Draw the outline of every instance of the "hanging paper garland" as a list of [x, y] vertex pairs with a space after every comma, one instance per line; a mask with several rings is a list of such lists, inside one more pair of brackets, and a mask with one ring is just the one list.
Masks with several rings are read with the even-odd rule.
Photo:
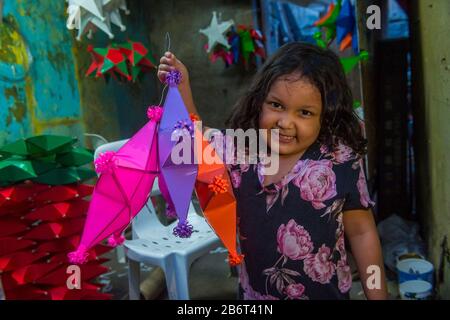
[[326, 40], [327, 42], [331, 42], [336, 36], [336, 21], [339, 15], [339, 13], [341, 9], [341, 0], [337, 0], [336, 4], [331, 3], [327, 12], [324, 17], [321, 18], [313, 24], [316, 26], [325, 28], [326, 32]]
[[314, 23], [314, 26], [325, 29], [325, 40], [322, 39], [322, 35], [320, 31], [317, 32], [313, 35], [317, 45], [324, 48], [329, 46], [335, 38], [340, 51], [343, 51], [352, 46], [354, 54], [359, 54], [358, 44], [356, 18], [355, 15], [355, 9], [350, 0], [339, 0], [335, 3], [337, 4], [331, 3], [326, 14]]
[[327, 44], [325, 42], [322, 38], [322, 33], [319, 31], [318, 31], [314, 33], [313, 37], [315, 40], [316, 41], [316, 45], [322, 48], [326, 48], [327, 46]]
[[359, 62], [366, 60], [368, 60], [369, 56], [367, 51], [363, 50], [356, 56], [348, 57], [344, 58], [340, 58], [340, 61], [343, 67], [345, 74], [347, 74], [357, 66]]
[[343, 0], [342, 6], [336, 21], [336, 32], [337, 42], [339, 46], [340, 51], [343, 51], [352, 45], [354, 53], [357, 54], [358, 52], [358, 47], [356, 27], [355, 10], [350, 0]]
[[316, 42], [316, 45], [322, 48], [326, 48], [330, 46], [334, 39], [336, 38], [340, 51], [347, 49], [351, 45], [356, 55], [339, 59], [346, 75], [357, 66], [359, 62], [366, 60], [369, 58], [367, 51], [359, 51], [357, 38], [355, 12], [350, 0], [338, 0], [336, 4], [332, 3], [330, 5], [328, 11], [324, 16], [314, 23], [315, 26], [326, 28], [326, 35], [324, 40], [321, 32], [317, 31], [313, 36]]
[[[254, 57], [258, 56], [264, 59], [266, 56], [264, 44], [264, 38], [261, 31], [244, 25], [239, 25], [237, 30], [233, 26], [227, 34], [228, 43], [228, 47], [224, 46], [220, 44], [216, 44], [210, 56], [210, 60], [213, 62], [220, 58], [224, 61], [226, 67], [233, 65], [238, 65], [242, 63], [246, 68], [248, 67]], [[209, 51], [208, 45], [205, 45], [205, 50]]]
[[157, 63], [151, 51], [145, 47], [142, 43], [138, 42], [131, 41], [119, 45], [119, 50], [126, 56], [129, 66], [133, 83], [142, 71], [148, 71], [156, 66]]
[[[346, 74], [350, 73], [358, 64], [359, 62], [364, 61], [369, 59], [368, 51], [362, 50], [358, 55], [349, 57], [339, 58], [342, 66], [343, 66], [344, 72]], [[322, 36], [320, 32], [317, 33], [313, 35], [316, 40], [316, 45], [322, 48], [327, 48], [327, 46], [323, 40], [322, 41]]]
[[86, 73], [86, 76], [94, 75], [96, 78], [106, 76], [111, 76], [120, 80], [135, 82], [142, 72], [146, 72], [152, 69], [156, 68], [156, 62], [151, 51], [148, 49], [140, 42], [128, 41], [129, 42], [118, 44], [113, 44], [105, 48], [93, 48], [90, 44], [87, 49], [91, 54], [93, 60]]

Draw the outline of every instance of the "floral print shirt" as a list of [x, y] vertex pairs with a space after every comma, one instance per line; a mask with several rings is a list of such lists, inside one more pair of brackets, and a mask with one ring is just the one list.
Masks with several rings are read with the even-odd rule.
[[332, 151], [316, 142], [309, 147], [291, 170], [280, 182], [263, 187], [264, 168], [260, 163], [251, 165], [245, 164], [228, 166], [237, 202], [238, 232], [241, 253], [245, 256], [244, 261], [239, 268], [239, 294], [241, 299], [257, 300], [264, 299], [349, 299], [348, 293], [352, 284], [352, 278], [347, 259], [344, 237], [343, 211], [355, 209], [366, 209], [374, 205], [369, 196], [361, 159], [356, 157], [350, 148], [341, 144]]

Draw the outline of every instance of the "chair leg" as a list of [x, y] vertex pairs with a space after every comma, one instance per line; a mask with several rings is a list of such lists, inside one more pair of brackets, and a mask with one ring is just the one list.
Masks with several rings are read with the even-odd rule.
[[164, 269], [165, 275], [168, 294], [170, 300], [189, 300], [189, 286], [188, 282], [189, 276], [189, 265], [184, 257], [173, 256], [170, 261], [166, 261]]
[[116, 256], [118, 263], [126, 263], [125, 250], [123, 246], [120, 246], [115, 249], [116, 251]]
[[133, 260], [128, 258], [129, 268], [128, 272], [129, 276], [129, 299], [132, 300], [140, 300], [140, 262], [136, 261]]

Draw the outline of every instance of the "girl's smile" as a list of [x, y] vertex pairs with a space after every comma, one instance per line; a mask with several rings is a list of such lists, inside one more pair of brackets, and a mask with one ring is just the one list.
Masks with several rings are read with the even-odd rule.
[[[278, 141], [280, 145], [286, 145], [293, 144], [297, 143], [297, 137], [295, 133], [285, 133], [280, 131], [282, 130], [279, 130], [278, 132], [278, 136], [277, 138], [274, 134], [275, 140], [276, 141]], [[276, 132], [275, 130], [274, 133]]]
[[279, 136], [279, 142], [283, 144], [288, 144], [297, 142], [296, 141], [296, 136], [284, 135], [280, 133]]

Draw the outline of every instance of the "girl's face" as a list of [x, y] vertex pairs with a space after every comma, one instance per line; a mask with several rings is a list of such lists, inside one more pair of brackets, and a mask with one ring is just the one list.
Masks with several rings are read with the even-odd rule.
[[[275, 137], [275, 141], [279, 141], [279, 155], [284, 157], [300, 155], [311, 145], [315, 142], [318, 137], [320, 130], [320, 123], [322, 108], [322, 104], [320, 91], [306, 80], [302, 79], [298, 74], [292, 74], [278, 78], [271, 87], [269, 92], [263, 104], [259, 124], [259, 129], [279, 129], [279, 140]], [[270, 130], [267, 139], [268, 146], [272, 149], [271, 143]]]

